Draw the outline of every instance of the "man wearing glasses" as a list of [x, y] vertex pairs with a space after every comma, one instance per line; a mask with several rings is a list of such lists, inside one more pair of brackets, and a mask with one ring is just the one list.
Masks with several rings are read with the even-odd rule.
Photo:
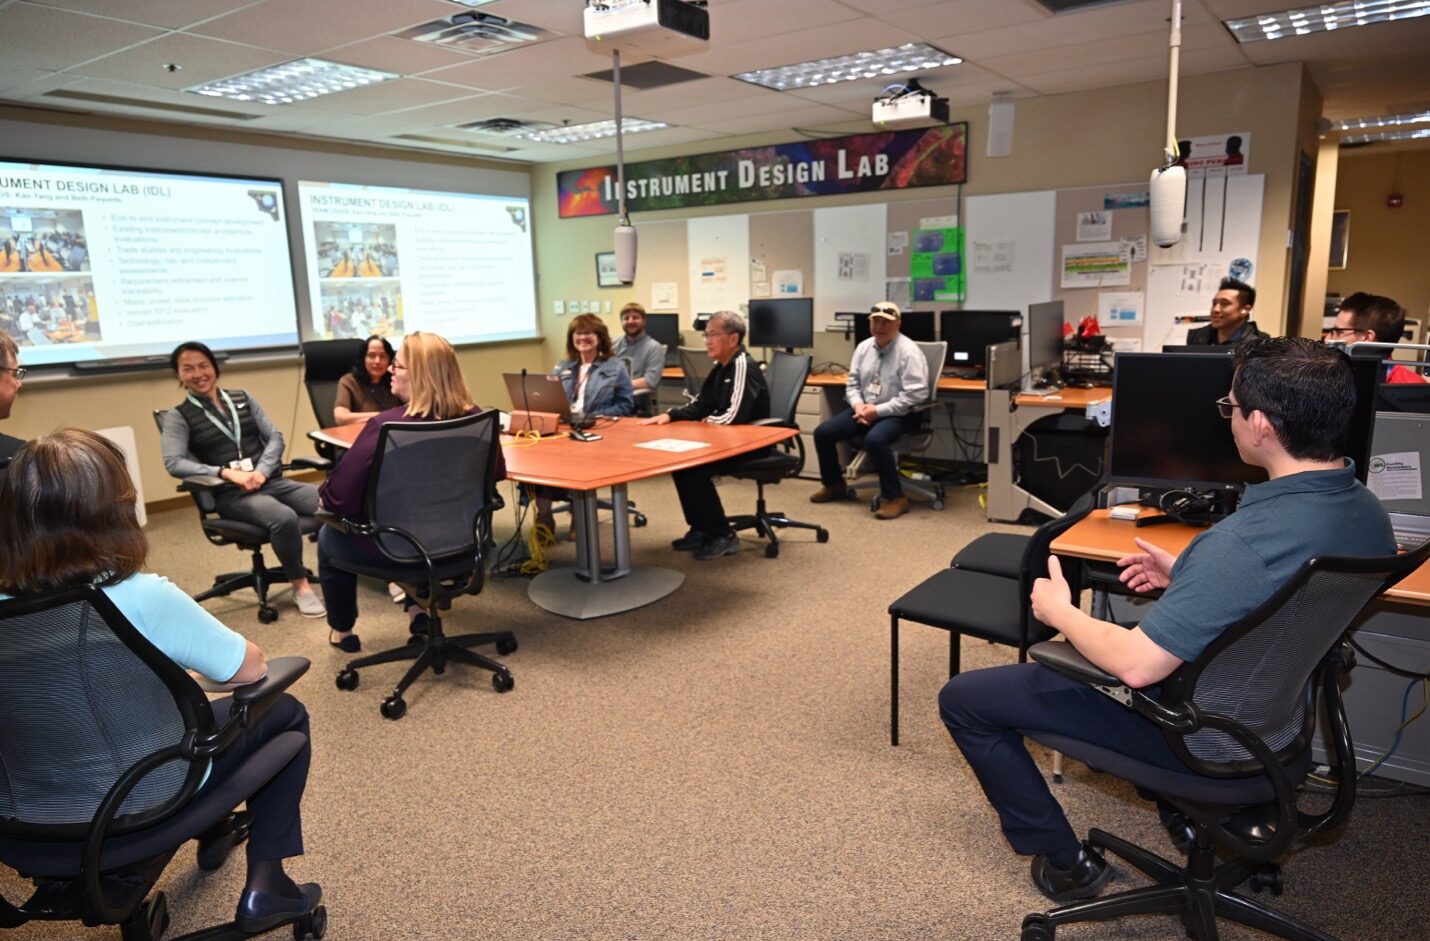
[[[1349, 360], [1342, 352], [1302, 337], [1250, 340], [1236, 349], [1236, 369], [1229, 394], [1214, 404], [1228, 420], [1241, 460], [1265, 470], [1270, 480], [1247, 486], [1237, 511], [1193, 540], [1178, 558], [1148, 541], [1136, 540], [1142, 551], [1118, 560], [1121, 581], [1136, 592], [1166, 589], [1157, 603], [1132, 630], [1090, 617], [1074, 605], [1057, 557], [1049, 557], [1049, 577], [1036, 580], [1031, 594], [1032, 614], [1061, 633], [1090, 661], [1135, 689], [1159, 683], [1185, 662], [1194, 661], [1226, 630], [1273, 595], [1307, 560], [1319, 556], [1374, 556], [1394, 554], [1395, 543], [1389, 521], [1377, 498], [1356, 480], [1354, 466], [1341, 453], [1357, 398]], [[940, 695], [941, 716], [999, 815], [1003, 831], [1016, 853], [1034, 856], [1031, 878], [1038, 889], [1058, 903], [1095, 896], [1112, 874], [1099, 850], [1079, 840], [1024, 745], [1020, 728], [1056, 732], [1176, 770], [1184, 768], [1157, 726], [1090, 687], [1062, 677], [1037, 663], [1026, 663], [962, 673], [949, 681]], [[1186, 839], [1188, 824], [1167, 805], [1162, 820], [1175, 841]]]
[[846, 497], [848, 490], [840, 467], [837, 444], [862, 437], [862, 448], [875, 465], [880, 481], [880, 500], [875, 514], [878, 519], [893, 519], [908, 512], [909, 504], [904, 494], [894, 441], [919, 429], [919, 416], [911, 410], [927, 400], [930, 379], [927, 359], [918, 345], [900, 333], [901, 309], [891, 301], [874, 304], [868, 319], [871, 336], [857, 346], [849, 369], [845, 397], [850, 407], [820, 424], [814, 432], [822, 485], [810, 498], [811, 502], [822, 503]]
[[[19, 365], [17, 345], [11, 336], [5, 333], [0, 333], [0, 421], [9, 418], [14, 400], [20, 389], [26, 370]], [[13, 456], [25, 442], [21, 439], [0, 433], [0, 474]]]
[[1187, 345], [1232, 346], [1249, 339], [1268, 336], [1251, 320], [1256, 294], [1254, 288], [1234, 278], [1226, 277], [1220, 283], [1210, 308], [1210, 324], [1190, 331], [1186, 341]]
[[[641, 421], [641, 424], [664, 424], [673, 421], [694, 420], [720, 424], [744, 424], [770, 417], [770, 400], [768, 388], [759, 367], [743, 346], [747, 326], [743, 317], [732, 310], [711, 314], [703, 336], [707, 352], [717, 365], [707, 377], [695, 401]], [[739, 537], [729, 525], [713, 479], [732, 466], [756, 456], [748, 454], [727, 461], [703, 465], [672, 474], [689, 531], [671, 544], [676, 551], [692, 551], [698, 560], [707, 561], [740, 551]]]
[[[1356, 291], [1344, 299], [1337, 310], [1335, 325], [1322, 337], [1325, 341], [1350, 345], [1363, 342], [1398, 343], [1403, 338], [1407, 311], [1391, 298]], [[1423, 374], [1405, 366], [1388, 361], [1383, 382], [1393, 384], [1419, 384], [1427, 381]]]

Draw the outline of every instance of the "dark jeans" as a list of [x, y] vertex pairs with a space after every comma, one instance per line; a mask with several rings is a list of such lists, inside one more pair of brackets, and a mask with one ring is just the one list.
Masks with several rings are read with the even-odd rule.
[[[379, 552], [364, 541], [349, 536], [331, 526], [324, 526], [319, 533], [318, 573], [327, 614], [327, 622], [332, 630], [340, 632], [352, 631], [358, 616], [357, 593], [358, 576], [335, 567], [332, 563], [334, 559], [369, 565], [374, 564], [392, 566]], [[402, 569], [408, 580], [425, 584], [427, 580], [427, 569], [421, 565]], [[416, 605], [410, 598], [404, 603], [404, 610], [409, 610]], [[392, 580], [403, 581], [403, 577]]]
[[1017, 854], [1030, 855], [1077, 851], [1080, 842], [1027, 749], [1019, 729], [1050, 732], [1083, 740], [1172, 770], [1186, 770], [1154, 724], [1085, 684], [1064, 678], [1038, 664], [1025, 663], [961, 673], [949, 680], [939, 695], [941, 717], [1000, 818], [1003, 833]]
[[674, 472], [672, 476], [675, 484], [684, 516], [689, 527], [709, 537], [728, 535], [733, 532], [729, 525], [713, 478], [727, 474], [738, 468], [743, 462], [767, 455], [770, 449], [766, 448], [722, 461]]
[[[311, 759], [311, 746], [306, 744], [302, 750], [267, 783], [248, 799], [247, 806], [254, 818], [247, 844], [247, 858], [249, 863], [290, 858], [303, 853], [300, 807]], [[309, 735], [309, 719], [304, 705], [286, 692], [241, 736], [225, 754], [214, 761], [205, 787], [221, 782], [262, 746], [283, 732], [294, 731]], [[220, 725], [228, 719], [232, 706], [231, 696], [211, 703], [215, 721]]]
[[867, 426], [855, 421], [851, 407], [821, 423], [814, 431], [815, 446], [818, 457], [821, 481], [827, 486], [837, 486], [843, 479], [837, 448], [837, 444], [863, 436], [862, 448], [873, 462], [879, 476], [881, 498], [885, 501], [903, 497], [902, 480], [898, 470], [898, 459], [892, 444], [899, 438], [918, 430], [921, 420], [918, 413], [882, 418]]
[[253, 524], [267, 529], [272, 546], [286, 577], [290, 581], [308, 577], [303, 561], [303, 547], [299, 516], [314, 516], [318, 508], [318, 491], [315, 485], [276, 478], [268, 481], [255, 493], [244, 493], [235, 487], [224, 488], [215, 495], [217, 511], [224, 518]]

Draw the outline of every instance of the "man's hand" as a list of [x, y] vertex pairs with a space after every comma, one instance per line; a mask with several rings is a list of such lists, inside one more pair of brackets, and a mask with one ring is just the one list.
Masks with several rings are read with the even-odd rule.
[[1048, 558], [1048, 577], [1035, 580], [1030, 597], [1033, 615], [1043, 623], [1056, 628], [1061, 615], [1072, 608], [1070, 587], [1062, 573], [1059, 559], [1051, 554]]
[[224, 479], [236, 485], [245, 493], [252, 493], [258, 491], [266, 481], [266, 476], [257, 471], [243, 471], [232, 468], [224, 468], [220, 475]]
[[1118, 559], [1116, 564], [1123, 569], [1118, 578], [1129, 588], [1140, 593], [1166, 588], [1170, 583], [1171, 571], [1176, 559], [1175, 555], [1142, 538], [1136, 538], [1135, 543], [1144, 551]]
[[662, 425], [672, 422], [671, 416], [667, 413], [661, 413], [661, 414], [646, 418], [641, 419], [637, 424], [644, 425]]
[[872, 425], [878, 418], [877, 410], [875, 406], [865, 403], [861, 403], [853, 407], [853, 416], [858, 423], [866, 425]]

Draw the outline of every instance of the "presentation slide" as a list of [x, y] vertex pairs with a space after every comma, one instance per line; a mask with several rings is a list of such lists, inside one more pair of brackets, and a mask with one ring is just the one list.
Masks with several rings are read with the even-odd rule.
[[155, 172], [108, 167], [26, 163], [0, 158], [0, 327], [20, 345], [22, 362], [29, 367], [101, 364], [166, 356], [178, 342], [198, 338], [220, 351], [293, 347], [297, 342], [297, 313], [280, 181]]
[[386, 335], [395, 338], [419, 330], [437, 333], [456, 343], [477, 343], [537, 336], [537, 317], [529, 202], [526, 198], [439, 192], [360, 185], [299, 181], [300, 215], [308, 267], [313, 337], [329, 338]]

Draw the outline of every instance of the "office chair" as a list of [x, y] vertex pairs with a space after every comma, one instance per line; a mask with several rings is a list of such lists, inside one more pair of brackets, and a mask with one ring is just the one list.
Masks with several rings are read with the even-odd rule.
[[[921, 417], [919, 429], [897, 439], [892, 446], [898, 455], [921, 453], [931, 445], [934, 435], [933, 418], [937, 395], [937, 383], [941, 375], [947, 352], [947, 342], [926, 342], [916, 341], [927, 359], [929, 381], [928, 398], [915, 409]], [[857, 480], [863, 469], [865, 455], [861, 450], [847, 466], [845, 475], [848, 482], [847, 493], [852, 500], [862, 499], [858, 491], [873, 488], [876, 492], [870, 503], [871, 509], [877, 509], [880, 502], [878, 479], [861, 482]], [[936, 481], [926, 483], [904, 479], [903, 484], [904, 491], [911, 491], [929, 500], [932, 509], [943, 510], [945, 492], [942, 484]], [[857, 448], [861, 439], [856, 439], [854, 443]]]
[[[899, 712], [899, 626], [902, 619], [950, 631], [949, 677], [960, 672], [960, 636], [966, 635], [1018, 648], [1019, 663], [1025, 661], [1030, 644], [1049, 639], [1055, 633], [1032, 615], [1029, 597], [1034, 580], [1047, 576], [1047, 561], [1052, 541], [1091, 512], [1100, 488], [1095, 488], [1079, 499], [1065, 516], [1044, 523], [1032, 535], [995, 540], [996, 557], [1011, 559], [1013, 540], [1021, 541], [1017, 564], [994, 572], [959, 564], [972, 546], [996, 534], [983, 535], [953, 557], [949, 567], [934, 574], [890, 603], [890, 742], [898, 746]], [[1077, 604], [1084, 584], [1082, 575], [1066, 565], [1065, 572], [1073, 591], [1073, 604]], [[1061, 763], [1055, 760], [1054, 777], [1061, 778]]]
[[[1059, 925], [1139, 914], [1177, 914], [1189, 938], [1217, 939], [1217, 918], [1225, 918], [1284, 938], [1327, 941], [1330, 936], [1235, 891], [1244, 882], [1279, 894], [1282, 879], [1276, 860], [1305, 838], [1332, 830], [1348, 818], [1356, 795], [1356, 766], [1340, 688], [1354, 661], [1345, 633], [1372, 599], [1430, 558], [1430, 542], [1413, 552], [1384, 558], [1325, 558], [1309, 560], [1289, 583], [1210, 645], [1200, 658], [1177, 669], [1154, 692], [1131, 689], [1091, 664], [1066, 642], [1043, 642], [1030, 649], [1033, 659], [1070, 678], [1088, 683], [1159, 726], [1186, 769], [1170, 770], [1069, 737], [1022, 729], [1025, 736], [1123, 779], [1175, 806], [1195, 828], [1185, 866], [1098, 829], [1090, 830], [1089, 843], [1117, 855], [1153, 881], [1153, 885], [1032, 914], [1023, 921], [1021, 941], [1051, 941]], [[1318, 713], [1326, 715], [1338, 770], [1335, 796], [1326, 810], [1312, 814], [1298, 807], [1296, 788], [1312, 765], [1312, 745]]]
[[703, 348], [693, 348], [681, 346], [677, 350], [683, 374], [684, 394], [689, 401], [693, 402], [698, 396], [706, 379], [714, 367], [714, 362]]
[[[267, 566], [262, 549], [270, 542], [267, 528], [251, 523], [228, 519], [218, 515], [215, 493], [222, 488], [232, 486], [218, 476], [194, 475], [180, 479], [176, 490], [190, 494], [198, 511], [202, 531], [209, 542], [216, 546], [232, 545], [250, 554], [251, 563], [249, 571], [231, 572], [217, 575], [211, 588], [192, 597], [199, 602], [228, 595], [243, 589], [253, 589], [259, 601], [257, 616], [261, 624], [273, 623], [279, 618], [279, 611], [268, 603], [268, 593], [270, 585], [286, 583], [288, 579], [281, 568]], [[332, 465], [324, 459], [296, 458], [282, 467], [286, 469], [327, 469]], [[314, 536], [322, 524], [314, 518], [300, 517], [300, 529], [304, 536]], [[161, 432], [167, 408], [153, 411], [154, 420]], [[316, 577], [309, 570], [306, 576], [313, 581]]]
[[[783, 479], [797, 476], [803, 468], [805, 455], [802, 439], [797, 435], [766, 453], [742, 462], [727, 474], [735, 479], [756, 481], [757, 501], [755, 513], [731, 516], [726, 520], [733, 530], [755, 529], [757, 534], [770, 540], [764, 551], [767, 558], [777, 558], [780, 547], [776, 528], [797, 528], [815, 531], [818, 543], [826, 543], [830, 535], [822, 526], [794, 520], [781, 512], [767, 510], [764, 492], [765, 484], [777, 484]], [[797, 405], [810, 369], [812, 357], [776, 351], [764, 372], [770, 395], [772, 416], [753, 424], [798, 428], [795, 416]]]
[[[334, 411], [338, 385], [343, 375], [351, 371], [353, 365], [364, 353], [366, 341], [356, 338], [302, 342], [301, 348], [304, 365], [304, 382], [318, 429], [331, 428], [337, 424]], [[320, 456], [332, 462], [340, 458], [343, 451], [326, 442], [314, 441], [314, 448]]]
[[[295, 730], [274, 736], [228, 777], [201, 791], [212, 758], [225, 753], [253, 721], [308, 669], [308, 660], [294, 656], [270, 660], [266, 678], [235, 690], [229, 719], [218, 726], [206, 695], [191, 676], [146, 640], [98, 588], [86, 587], [0, 602], [0, 710], [6, 718], [0, 749], [0, 861], [34, 883], [34, 894], [19, 906], [0, 897], [0, 928], [14, 928], [31, 921], [82, 921], [86, 926], [119, 925], [123, 941], [157, 941], [169, 924], [166, 895], [150, 892], [167, 864], [187, 841], [198, 838], [200, 868], [219, 869], [231, 847], [245, 840], [252, 816], [235, 810], [302, 751], [308, 738]], [[293, 922], [295, 939], [323, 937], [327, 911], [321, 906]], [[230, 922], [173, 941], [251, 938]]]
[[[647, 388], [642, 389], [633, 389], [634, 409], [634, 414], [639, 417], [648, 417], [654, 414], [655, 408], [655, 399], [654, 390]], [[620, 360], [624, 363], [628, 376], [634, 377], [633, 368], [633, 358], [629, 356], [621, 356]]]
[[489, 545], [499, 451], [497, 411], [491, 410], [474, 415], [433, 422], [392, 422], [382, 425], [364, 500], [367, 523], [326, 516], [323, 521], [347, 533], [369, 538], [381, 557], [365, 563], [333, 559], [335, 568], [400, 584], [429, 615], [429, 628], [425, 635], [416, 635], [405, 646], [353, 659], [337, 674], [337, 688], [350, 691], [358, 686], [360, 669], [381, 663], [415, 660], [380, 708], [382, 716], [396, 720], [407, 712], [403, 693], [427, 668], [440, 675], [451, 662], [489, 669], [496, 692], [508, 692], [515, 684], [507, 666], [467, 648], [493, 643], [501, 656], [517, 650], [517, 641], [510, 631], [445, 637], [440, 611], [461, 595], [480, 593], [484, 585], [486, 552]]

